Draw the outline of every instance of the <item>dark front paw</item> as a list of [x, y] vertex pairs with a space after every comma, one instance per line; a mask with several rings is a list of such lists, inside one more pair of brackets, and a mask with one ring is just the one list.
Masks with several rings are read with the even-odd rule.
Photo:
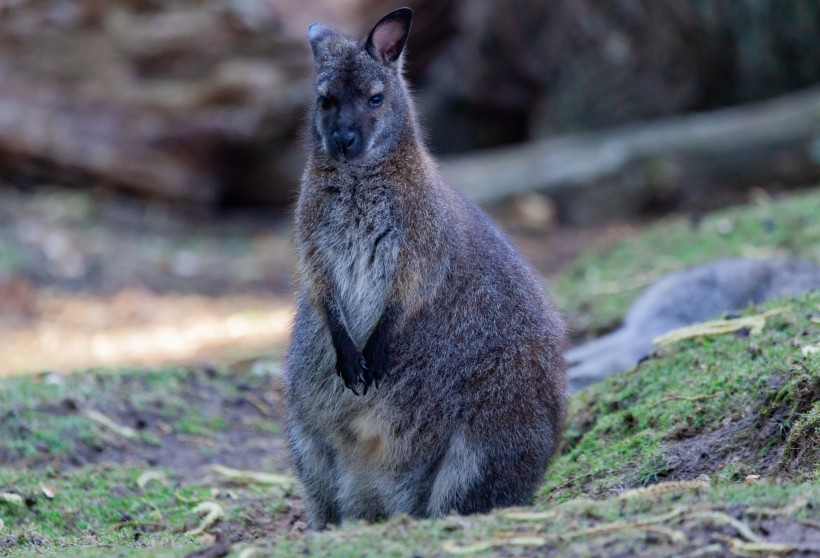
[[377, 387], [389, 373], [390, 363], [387, 338], [375, 339], [371, 338], [371, 342], [368, 342], [363, 351], [363, 355], [367, 368], [368, 377]]
[[354, 350], [342, 354], [337, 352], [336, 372], [343, 380], [346, 387], [352, 391], [355, 395], [360, 395], [356, 388], [360, 382], [364, 385], [363, 394], [366, 394], [369, 386], [372, 380], [369, 376], [365, 359], [362, 354]]

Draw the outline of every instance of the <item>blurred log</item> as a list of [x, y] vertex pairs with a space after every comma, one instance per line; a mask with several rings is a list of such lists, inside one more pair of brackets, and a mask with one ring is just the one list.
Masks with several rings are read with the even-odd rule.
[[815, 0], [638, 0], [603, 2], [598, 0], [450, 0], [456, 2], [456, 34], [431, 66], [421, 93], [422, 111], [427, 117], [431, 139], [439, 152], [455, 152], [608, 127], [684, 112], [697, 112], [762, 100], [820, 83], [820, 3]]
[[214, 0], [183, 0], [169, 4], [143, 0], [71, 0], [71, 9], [58, 10], [48, 2], [37, 0], [12, 6], [0, 21], [0, 160], [5, 171], [24, 166], [59, 181], [78, 181], [208, 209], [227, 199], [246, 202], [289, 203], [299, 174], [297, 131], [301, 126], [311, 61], [303, 30], [284, 29], [287, 4], [251, 3], [224, 3]]
[[[253, 0], [233, 3], [222, 0], [66, 0], [58, 5], [48, 0], [32, 0], [11, 5], [0, 16], [0, 172], [34, 172], [37, 178], [96, 185], [146, 198], [157, 198], [206, 210], [218, 205], [290, 204], [304, 163], [300, 136], [305, 108], [312, 95], [309, 80], [313, 67], [304, 29], [315, 19], [353, 33], [360, 23], [369, 27], [389, 8], [372, 0], [353, 0], [341, 3], [324, 0]], [[419, 0], [418, 36], [413, 67], [428, 63], [453, 26], [444, 25], [453, 1]]]
[[600, 208], [573, 209], [561, 216], [571, 221], [589, 221], [581, 213], [611, 216], [635, 211], [658, 190], [689, 196], [715, 195], [714, 187], [718, 184], [745, 186], [765, 184], [769, 180], [798, 183], [816, 178], [820, 172], [820, 88], [813, 88], [802, 92], [740, 107], [631, 125], [608, 131], [574, 135], [481, 152], [449, 159], [442, 167], [447, 180], [477, 202], [494, 202], [517, 194], [535, 190], [549, 194], [560, 199], [572, 190], [595, 188]]

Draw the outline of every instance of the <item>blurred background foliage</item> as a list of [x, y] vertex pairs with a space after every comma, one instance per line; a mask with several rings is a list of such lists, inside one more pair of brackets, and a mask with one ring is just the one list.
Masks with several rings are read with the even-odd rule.
[[89, 179], [123, 191], [203, 206], [272, 204], [287, 205], [297, 186], [302, 163], [300, 136], [304, 110], [313, 94], [310, 85], [312, 64], [304, 35], [305, 26], [315, 19], [361, 36], [383, 12], [406, 3], [417, 10], [409, 50], [408, 74], [416, 90], [433, 149], [443, 155], [608, 127], [679, 113], [708, 110], [770, 98], [820, 82], [820, 6], [815, 0], [554, 0], [389, 0], [9, 0], [0, 5], [0, 152], [5, 172], [55, 173], [60, 180], [87, 184]]

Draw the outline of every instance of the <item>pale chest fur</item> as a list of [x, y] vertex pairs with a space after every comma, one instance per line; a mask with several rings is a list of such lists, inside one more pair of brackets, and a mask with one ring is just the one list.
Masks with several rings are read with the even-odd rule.
[[322, 218], [314, 221], [311, 233], [306, 239], [316, 260], [309, 268], [324, 275], [330, 284], [332, 295], [342, 314], [344, 323], [352, 339], [361, 349], [384, 311], [392, 286], [399, 247], [399, 236], [386, 187], [354, 185], [321, 194]]

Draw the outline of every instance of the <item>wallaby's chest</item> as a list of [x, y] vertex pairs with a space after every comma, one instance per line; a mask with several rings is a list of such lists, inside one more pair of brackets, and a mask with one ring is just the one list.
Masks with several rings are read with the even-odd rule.
[[314, 236], [321, 266], [330, 279], [333, 295], [343, 315], [345, 325], [354, 342], [362, 347], [384, 310], [392, 281], [398, 249], [396, 226], [391, 205], [381, 189], [359, 186], [344, 189], [340, 192], [325, 196], [325, 217], [316, 223], [317, 232]]

